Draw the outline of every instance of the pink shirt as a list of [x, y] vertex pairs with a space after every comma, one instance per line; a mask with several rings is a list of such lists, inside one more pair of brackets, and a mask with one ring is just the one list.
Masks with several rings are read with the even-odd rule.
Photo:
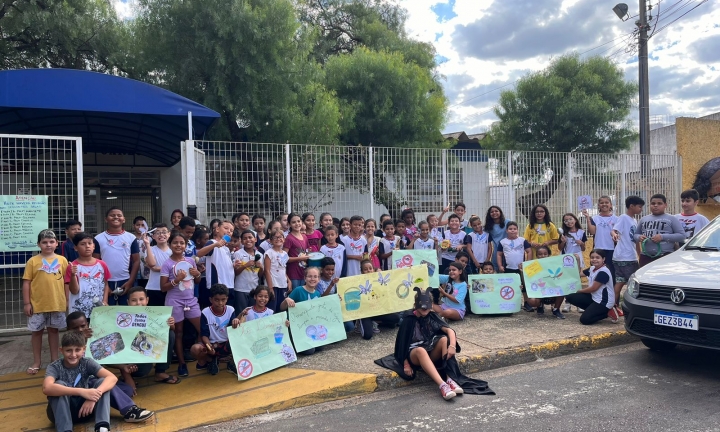
[[[309, 249], [309, 244], [307, 236], [302, 235], [302, 240], [298, 239], [291, 232], [286, 238], [282, 249], [287, 249], [287, 253], [290, 258], [297, 257], [302, 253]], [[294, 262], [292, 263], [288, 263], [287, 268], [287, 275], [292, 280], [304, 280], [304, 269], [299, 266], [299, 262]]]
[[319, 230], [315, 230], [312, 234], [306, 234], [307, 240], [308, 238], [309, 248], [311, 252], [319, 252], [321, 246], [321, 241], [323, 237], [323, 233]]

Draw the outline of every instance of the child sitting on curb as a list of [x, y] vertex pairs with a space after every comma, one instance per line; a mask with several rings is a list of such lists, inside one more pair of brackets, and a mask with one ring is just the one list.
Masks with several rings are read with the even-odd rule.
[[[236, 316], [236, 310], [231, 306], [227, 305], [229, 290], [224, 284], [213, 284], [210, 289], [210, 298], [211, 306], [202, 310], [200, 325], [201, 343], [192, 345], [191, 354], [197, 359], [196, 370], [208, 370], [211, 375], [216, 375], [219, 371], [219, 358], [232, 356], [226, 328], [230, 325], [236, 329], [241, 322]], [[237, 371], [232, 360], [227, 363], [227, 370], [236, 375]]]

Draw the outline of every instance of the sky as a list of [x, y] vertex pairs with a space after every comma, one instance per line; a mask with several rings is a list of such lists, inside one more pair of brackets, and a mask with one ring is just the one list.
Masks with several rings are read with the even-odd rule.
[[[637, 17], [622, 22], [612, 10], [616, 0], [397, 0], [408, 12], [407, 30], [410, 37], [433, 44], [437, 51], [438, 69], [444, 77], [443, 85], [450, 104], [448, 121], [444, 132], [464, 131], [468, 133], [482, 132], [497, 118], [491, 110], [498, 100], [501, 90], [513, 89], [513, 83], [525, 74], [545, 68], [554, 57], [571, 52], [585, 53], [583, 57], [594, 55], [610, 56], [625, 72], [626, 79], [638, 82], [638, 71], [636, 39], [631, 36]], [[650, 55], [649, 68], [651, 121], [672, 121], [673, 117], [686, 116], [696, 117], [720, 111], [720, 0], [651, 0], [647, 1], [653, 5], [652, 16], [656, 17], [659, 6], [659, 20], [656, 30], [670, 24], [652, 37], [649, 43]], [[628, 3], [630, 17], [638, 14], [638, 3]], [[633, 110], [631, 120], [637, 121], [637, 110]], [[697, 5], [697, 9], [679, 17]]]
[[[637, 17], [622, 22], [612, 10], [617, 0], [385, 0], [398, 3], [408, 11], [406, 30], [411, 38], [434, 44], [437, 52], [438, 71], [444, 76], [442, 83], [449, 102], [449, 117], [443, 132], [481, 133], [497, 119], [492, 110], [503, 90], [512, 89], [515, 82], [526, 74], [543, 69], [557, 56], [575, 51], [586, 57], [593, 55], [609, 56], [624, 70], [626, 79], [638, 82], [638, 68], [636, 40], [632, 35]], [[653, 7], [651, 14], [658, 18], [650, 22], [658, 32], [649, 40], [650, 122], [672, 123], [674, 117], [685, 116], [695, 117], [720, 112], [720, 0], [647, 0]], [[131, 17], [133, 0], [112, 0], [121, 18]], [[637, 15], [638, 5], [628, 2], [630, 17]], [[633, 110], [630, 118], [637, 124], [637, 110]]]

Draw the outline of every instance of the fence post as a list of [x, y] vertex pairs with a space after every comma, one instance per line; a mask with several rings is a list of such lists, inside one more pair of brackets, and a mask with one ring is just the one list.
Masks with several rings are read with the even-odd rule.
[[509, 219], [512, 221], [516, 221], [516, 211], [515, 213], [516, 205], [515, 199], [514, 180], [514, 176], [512, 164], [512, 151], [507, 151], [507, 165], [509, 198], [510, 206], [510, 212]]
[[442, 149], [441, 153], [442, 157], [442, 171], [443, 203], [449, 205], [450, 205], [449, 201], [448, 192], [447, 169], [447, 149]]
[[627, 161], [628, 155], [622, 155], [622, 168], [621, 175], [622, 173], [621, 184], [621, 202], [623, 206], [627, 197], [627, 186], [626, 182], [627, 170]]
[[567, 174], [567, 213], [573, 213], [574, 205], [574, 197], [572, 183], [574, 174], [573, 173], [573, 158], [572, 153], [568, 152], [567, 157], [567, 166], [566, 170]]
[[369, 182], [370, 208], [370, 218], [375, 218], [374, 211], [374, 154], [373, 147], [368, 147], [368, 160]]
[[85, 220], [84, 215], [85, 210], [84, 197], [84, 177], [83, 154], [83, 147], [82, 138], [80, 137], [75, 140], [76, 174], [77, 196], [77, 211], [78, 219], [84, 227]]
[[292, 212], [291, 185], [291, 180], [290, 149], [290, 145], [285, 143], [285, 158], [286, 184], [287, 210], [287, 214]]

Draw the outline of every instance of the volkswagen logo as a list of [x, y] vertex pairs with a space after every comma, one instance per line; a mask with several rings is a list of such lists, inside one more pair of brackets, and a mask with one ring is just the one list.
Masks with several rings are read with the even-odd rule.
[[683, 290], [679, 288], [676, 288], [671, 292], [670, 297], [671, 301], [676, 304], [681, 304], [685, 299], [685, 294]]

